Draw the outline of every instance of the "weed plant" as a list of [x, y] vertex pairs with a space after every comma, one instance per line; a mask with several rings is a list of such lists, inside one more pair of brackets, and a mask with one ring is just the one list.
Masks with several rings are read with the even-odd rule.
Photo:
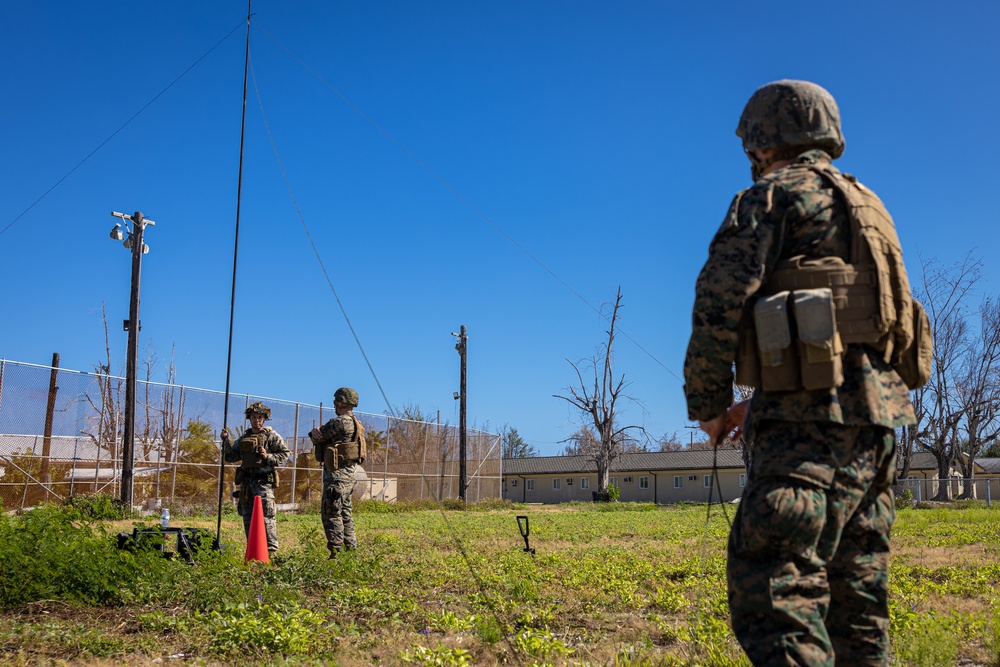
[[[114, 536], [137, 525], [155, 526], [154, 517], [135, 524], [111, 513], [114, 505], [98, 500], [88, 505], [44, 506], [22, 515], [0, 515], [0, 664], [145, 665], [181, 655], [186, 663], [210, 665], [651, 665], [745, 667], [749, 664], [729, 630], [725, 588], [725, 544], [730, 526], [719, 507], [610, 503], [581, 503], [554, 507], [518, 506], [502, 500], [479, 504], [418, 502], [396, 505], [373, 501], [358, 503], [356, 517], [360, 548], [328, 560], [318, 515], [281, 514], [278, 528], [281, 548], [270, 564], [244, 563], [242, 522], [234, 517], [223, 521], [223, 551], [200, 550], [192, 563], [151, 550], [119, 551]], [[894, 665], [956, 665], [961, 657], [975, 664], [1000, 664], [1000, 615], [993, 602], [1000, 571], [996, 554], [1000, 513], [982, 507], [960, 510], [900, 510], [895, 530], [890, 586], [890, 629]], [[215, 517], [172, 512], [174, 525], [215, 529]], [[530, 516], [533, 554], [525, 551], [515, 516]]]

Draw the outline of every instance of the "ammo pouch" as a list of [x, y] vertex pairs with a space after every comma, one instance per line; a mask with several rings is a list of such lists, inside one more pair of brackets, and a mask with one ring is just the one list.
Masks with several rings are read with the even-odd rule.
[[259, 452], [260, 448], [264, 446], [266, 442], [266, 438], [264, 433], [258, 434], [246, 434], [241, 438], [239, 443], [241, 458], [241, 466], [244, 468], [259, 468], [262, 464], [262, 458]]
[[350, 440], [317, 446], [315, 450], [316, 457], [320, 459], [319, 449], [322, 448], [322, 459], [325, 470], [334, 471], [345, 462], [363, 464], [366, 458], [367, 452], [366, 439], [364, 433], [364, 426], [352, 415], [354, 426], [354, 432]]
[[793, 391], [801, 389], [820, 389], [836, 387], [843, 383], [842, 355], [844, 348], [837, 331], [832, 290], [825, 288], [781, 292], [759, 298], [745, 311], [737, 352], [737, 383], [760, 388], [765, 391]]
[[339, 465], [339, 459], [338, 444], [328, 444], [323, 449], [323, 464], [325, 469], [332, 472], [338, 469]]
[[325, 468], [330, 471], [337, 470], [343, 462], [359, 462], [361, 457], [359, 444], [357, 440], [352, 441], [332, 443], [325, 446], [323, 454], [323, 463]]
[[234, 485], [238, 486], [242, 485], [245, 477], [245, 469], [241, 466], [236, 469], [234, 477]]
[[896, 348], [893, 352], [892, 366], [910, 390], [914, 390], [923, 387], [929, 379], [933, 358], [932, 333], [929, 319], [923, 307], [917, 300], [913, 299], [913, 342], [905, 348]]

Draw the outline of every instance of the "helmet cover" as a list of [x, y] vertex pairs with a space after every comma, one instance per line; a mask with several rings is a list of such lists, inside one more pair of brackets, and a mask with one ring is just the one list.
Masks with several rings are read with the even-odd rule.
[[815, 147], [824, 149], [834, 160], [843, 154], [845, 144], [841, 128], [840, 112], [832, 95], [820, 85], [806, 81], [787, 79], [766, 84], [755, 91], [744, 108], [735, 133], [741, 138], [745, 150], [749, 151]]

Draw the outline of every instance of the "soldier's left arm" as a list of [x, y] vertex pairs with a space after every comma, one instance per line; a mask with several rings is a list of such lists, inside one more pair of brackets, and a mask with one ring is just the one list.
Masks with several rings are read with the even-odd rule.
[[269, 435], [268, 442], [268, 463], [275, 467], [279, 467], [285, 464], [289, 460], [290, 452], [281, 436], [272, 430]]
[[780, 192], [776, 192], [771, 184], [761, 181], [733, 201], [722, 225], [711, 242], [708, 258], [697, 280], [692, 322], [692, 332], [685, 360], [685, 387], [689, 416], [693, 420], [709, 422], [725, 414], [733, 400], [733, 384], [732, 365], [735, 359], [740, 321], [746, 303], [759, 289], [779, 255], [784, 221], [778, 214]]

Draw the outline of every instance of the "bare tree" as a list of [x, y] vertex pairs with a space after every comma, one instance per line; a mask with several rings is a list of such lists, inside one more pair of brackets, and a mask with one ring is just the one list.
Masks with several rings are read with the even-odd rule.
[[[918, 442], [936, 457], [939, 479], [948, 480], [958, 457], [958, 440], [960, 425], [965, 415], [965, 408], [958, 390], [965, 352], [968, 348], [970, 332], [967, 319], [966, 302], [968, 296], [980, 277], [981, 262], [968, 255], [961, 263], [948, 267], [940, 267], [934, 260], [922, 261], [921, 298], [930, 319], [934, 344], [931, 375], [920, 396], [921, 413], [925, 421], [918, 426]], [[938, 485], [938, 492], [934, 500], [950, 500], [950, 484]]]
[[611, 315], [607, 341], [603, 348], [603, 361], [594, 356], [592, 360], [594, 375], [593, 385], [589, 389], [577, 364], [569, 362], [576, 372], [580, 387], [569, 386], [570, 396], [553, 395], [568, 402], [582, 412], [592, 428], [597, 443], [595, 451], [585, 453], [593, 458], [597, 466], [597, 483], [596, 498], [606, 498], [611, 464], [622, 453], [628, 432], [633, 429], [645, 432], [641, 426], [635, 425], [620, 427], [616, 425], [618, 400], [631, 398], [622, 394], [625, 387], [624, 374], [616, 378], [613, 370], [612, 351], [622, 295], [619, 287]]
[[600, 448], [600, 442], [591, 427], [583, 426], [562, 442], [566, 443], [561, 455], [566, 456], [596, 456]]
[[[997, 381], [1000, 376], [1000, 301], [987, 298], [980, 306], [978, 335], [970, 336], [956, 388], [957, 394], [964, 413], [964, 453], [959, 462], [964, 478], [970, 479], [974, 478], [975, 462], [978, 453], [1000, 434], [1000, 385]], [[960, 498], [972, 498], [973, 484], [966, 484]]]
[[97, 385], [97, 397], [89, 392], [84, 393], [84, 399], [94, 413], [86, 418], [90, 428], [81, 432], [90, 438], [98, 452], [97, 469], [95, 470], [93, 491], [97, 493], [101, 451], [107, 452], [112, 468], [116, 469], [124, 420], [123, 395], [123, 378], [110, 376], [111, 360], [109, 336], [105, 305], [102, 302], [102, 314], [105, 337], [105, 363], [99, 363], [94, 367]]
[[155, 349], [151, 341], [147, 343], [146, 356], [142, 363], [145, 371], [145, 380], [142, 384], [142, 393], [143, 397], [140, 402], [143, 412], [143, 419], [141, 424], [137, 424], [136, 437], [141, 453], [141, 461], [148, 462], [154, 449], [154, 444], [159, 434], [156, 422], [153, 418], [154, 405], [151, 396], [153, 370], [157, 362]]
[[926, 403], [924, 399], [927, 392], [927, 384], [919, 389], [911, 392], [910, 396], [917, 422], [899, 428], [896, 433], [897, 443], [897, 455], [899, 459], [899, 471], [898, 478], [903, 481], [909, 477], [912, 464], [913, 456], [919, 447], [923, 448], [922, 441], [925, 435], [919, 430], [929, 422], [925, 407]]
[[[685, 449], [685, 445], [682, 440], [678, 435], [677, 431], [669, 433], [664, 433], [656, 442], [657, 451], [664, 452], [680, 451]], [[693, 444], [693, 434], [689, 441]]]

